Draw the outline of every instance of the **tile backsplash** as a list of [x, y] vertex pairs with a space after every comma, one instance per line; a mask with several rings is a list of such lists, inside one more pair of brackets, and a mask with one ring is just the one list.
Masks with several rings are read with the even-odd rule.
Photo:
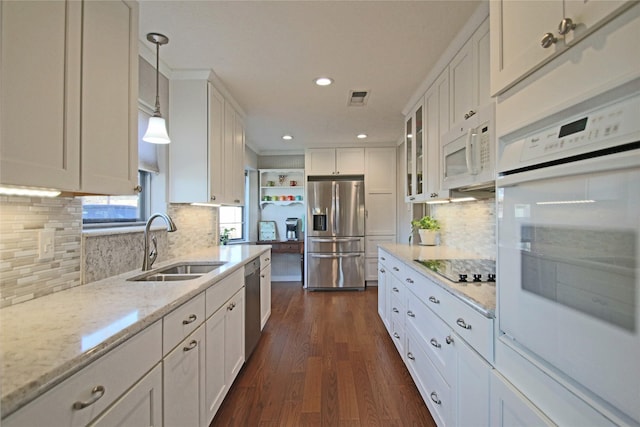
[[441, 221], [440, 244], [477, 253], [494, 259], [496, 255], [496, 232], [495, 199], [488, 199], [469, 202], [454, 203], [435, 205], [431, 205], [431, 215]]
[[[143, 239], [141, 227], [134, 230], [121, 229], [115, 232], [95, 231], [82, 233], [82, 201], [78, 198], [61, 197], [55, 198], [36, 198], [0, 196], [0, 308], [5, 307], [115, 275], [140, 268], [142, 263]], [[218, 208], [200, 207], [188, 205], [170, 205], [168, 212], [175, 222], [179, 230], [172, 234], [162, 230], [151, 231], [158, 241], [158, 262], [183, 255], [194, 250], [218, 245]], [[38, 230], [55, 230], [54, 255], [52, 260], [38, 261]], [[159, 219], [154, 225], [164, 225]]]
[[[39, 297], [76, 286], [81, 285], [81, 243], [82, 211], [81, 200], [72, 198], [36, 198], [0, 196], [0, 308]], [[55, 230], [53, 259], [45, 261], [38, 261], [38, 230]]]

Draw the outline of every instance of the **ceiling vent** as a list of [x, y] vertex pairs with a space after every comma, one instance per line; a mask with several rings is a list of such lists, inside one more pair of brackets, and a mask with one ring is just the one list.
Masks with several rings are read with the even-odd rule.
[[365, 90], [351, 90], [349, 94], [348, 106], [364, 106], [367, 102], [371, 91]]

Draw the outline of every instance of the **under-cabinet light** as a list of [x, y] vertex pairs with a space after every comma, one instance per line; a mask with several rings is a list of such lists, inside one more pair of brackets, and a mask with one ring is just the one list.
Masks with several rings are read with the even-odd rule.
[[57, 190], [47, 189], [34, 188], [18, 187], [6, 187], [2, 186], [4, 187], [0, 187], [0, 194], [7, 195], [16, 196], [39, 197], [55, 197], [60, 196], [61, 192]]
[[199, 202], [195, 202], [190, 204], [193, 206], [197, 206], [210, 207], [220, 207], [221, 205], [222, 204], [206, 203]]
[[451, 198], [450, 201], [455, 203], [458, 202], [474, 201], [477, 200], [475, 197], [461, 197], [457, 198]]

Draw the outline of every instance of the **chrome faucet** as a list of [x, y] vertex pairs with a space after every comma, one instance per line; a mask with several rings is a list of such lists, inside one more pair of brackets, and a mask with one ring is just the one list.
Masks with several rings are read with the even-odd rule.
[[155, 213], [149, 217], [146, 223], [144, 233], [144, 247], [142, 271], [145, 271], [149, 270], [155, 261], [158, 255], [157, 250], [157, 241], [155, 236], [152, 236], [153, 249], [149, 252], [149, 233], [150, 227], [154, 219], [160, 217], [164, 219], [167, 224], [167, 232], [175, 232], [177, 228], [174, 222], [168, 215], [161, 213]]

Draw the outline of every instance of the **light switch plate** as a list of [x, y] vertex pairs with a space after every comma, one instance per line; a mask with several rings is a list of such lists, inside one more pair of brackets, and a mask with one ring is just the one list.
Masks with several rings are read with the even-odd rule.
[[43, 229], [38, 232], [38, 260], [43, 261], [50, 260], [54, 258], [54, 253], [55, 247], [54, 243], [55, 239], [55, 230], [51, 230]]

